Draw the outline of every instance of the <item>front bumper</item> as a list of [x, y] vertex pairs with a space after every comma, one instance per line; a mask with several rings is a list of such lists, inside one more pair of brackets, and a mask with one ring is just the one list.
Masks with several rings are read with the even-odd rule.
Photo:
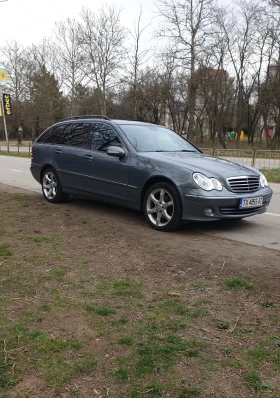
[[[217, 191], [209, 193], [205, 192], [205, 195], [200, 189], [198, 195], [193, 192], [189, 193], [185, 191], [181, 192], [183, 201], [183, 209], [182, 220], [211, 221], [222, 219], [238, 219], [266, 212], [268, 206], [270, 202], [273, 192], [268, 186], [264, 188], [260, 189], [256, 192], [243, 194], [235, 194], [225, 190], [219, 193]], [[240, 209], [239, 208], [240, 199], [251, 198], [256, 198], [259, 197], [263, 197], [263, 202], [261, 206], [257, 207], [252, 207]], [[212, 209], [211, 215], [205, 215], [205, 209]]]

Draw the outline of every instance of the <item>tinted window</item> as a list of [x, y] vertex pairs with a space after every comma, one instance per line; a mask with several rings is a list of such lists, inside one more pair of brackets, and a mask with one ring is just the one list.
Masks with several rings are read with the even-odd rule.
[[43, 143], [49, 143], [53, 133], [53, 128], [51, 128], [47, 130], [38, 140], [38, 142]]
[[69, 134], [71, 130], [72, 125], [71, 124], [67, 124], [64, 128], [57, 130], [56, 129], [55, 135], [55, 139], [54, 137], [55, 142], [54, 143], [62, 145], [67, 145], [68, 137]]
[[61, 144], [66, 144], [68, 132], [71, 127], [71, 125], [67, 124], [60, 124], [49, 129], [43, 136], [39, 138], [38, 142], [42, 143]]
[[84, 148], [88, 148], [89, 150], [90, 146], [89, 135], [92, 130], [92, 124], [88, 123], [76, 123], [72, 125], [72, 129], [68, 137], [68, 145], [78, 147]]
[[112, 127], [106, 124], [99, 123], [95, 123], [91, 132], [91, 149], [95, 150], [104, 151], [105, 151], [107, 147], [112, 145], [121, 147], [122, 145], [120, 140], [117, 134], [113, 129]]

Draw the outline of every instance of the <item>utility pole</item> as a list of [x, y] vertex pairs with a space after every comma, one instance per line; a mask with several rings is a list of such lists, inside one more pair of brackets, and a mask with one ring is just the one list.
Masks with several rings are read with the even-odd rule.
[[[4, 125], [5, 135], [7, 147], [7, 152], [8, 150], [8, 135], [6, 123], [5, 112], [3, 101], [3, 94], [2, 89], [1, 82], [6, 81], [7, 75], [7, 73], [5, 69], [0, 69], [0, 111], [2, 107], [2, 112]], [[7, 0], [0, 0], [0, 2], [5, 2], [9, 0]]]
[[9, 143], [8, 140], [8, 135], [6, 121], [4, 105], [3, 98], [3, 94], [2, 87], [1, 83], [7, 81], [7, 72], [6, 70], [1, 68], [0, 71], [0, 107], [2, 111], [2, 114], [4, 126], [5, 136], [6, 140], [7, 150], [8, 152], [8, 147]]

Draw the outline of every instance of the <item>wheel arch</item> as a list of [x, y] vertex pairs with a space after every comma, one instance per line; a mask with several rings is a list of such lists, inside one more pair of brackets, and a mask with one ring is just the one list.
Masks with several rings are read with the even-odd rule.
[[168, 183], [174, 187], [176, 189], [179, 196], [181, 202], [181, 206], [182, 206], [181, 195], [179, 190], [172, 180], [167, 177], [161, 176], [153, 176], [147, 181], [146, 182], [143, 187], [141, 192], [140, 205], [141, 210], [143, 210], [143, 206], [144, 200], [146, 193], [151, 186], [155, 184], [160, 182], [164, 182]]
[[42, 185], [42, 178], [44, 173], [46, 169], [51, 168], [55, 170], [57, 172], [51, 164], [45, 164], [42, 168], [40, 174], [40, 182]]

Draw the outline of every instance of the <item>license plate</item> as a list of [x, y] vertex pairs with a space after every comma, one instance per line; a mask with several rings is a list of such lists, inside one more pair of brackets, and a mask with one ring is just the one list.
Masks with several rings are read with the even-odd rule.
[[252, 198], [240, 199], [239, 203], [239, 207], [240, 209], [244, 208], [253, 207], [257, 207], [262, 206], [263, 201], [263, 197], [259, 197], [255, 198]]

